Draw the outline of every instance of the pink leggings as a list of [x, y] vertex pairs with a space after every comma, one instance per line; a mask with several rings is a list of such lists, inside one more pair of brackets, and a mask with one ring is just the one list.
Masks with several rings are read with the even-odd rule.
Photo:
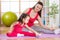
[[[37, 34], [33, 33], [23, 31], [18, 33], [23, 34], [25, 35], [23, 36], [30, 36], [35, 37], [36, 35]], [[17, 37], [17, 32], [13, 32], [11, 33], [7, 33], [7, 36], [10, 37]]]

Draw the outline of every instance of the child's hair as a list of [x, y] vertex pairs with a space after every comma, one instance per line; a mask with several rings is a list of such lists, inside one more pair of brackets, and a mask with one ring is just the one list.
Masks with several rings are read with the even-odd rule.
[[25, 13], [21, 13], [23, 14], [19, 17], [18, 21], [22, 23], [23, 23], [23, 19], [27, 17], [28, 15], [29, 17], [29, 15]]

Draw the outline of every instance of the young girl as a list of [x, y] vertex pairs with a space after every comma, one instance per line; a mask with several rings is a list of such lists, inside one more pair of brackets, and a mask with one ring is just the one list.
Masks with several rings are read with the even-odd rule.
[[39, 34], [40, 33], [38, 33], [32, 29], [32, 31], [31, 29], [32, 33], [30, 32], [21, 31], [23, 30], [21, 29], [25, 27], [29, 29], [30, 29], [27, 25], [27, 24], [29, 20], [29, 16], [27, 14], [23, 13], [20, 17], [17, 22], [13, 23], [15, 24], [11, 26], [12, 31], [11, 29], [7, 34], [7, 36], [12, 37], [17, 37], [17, 34], [23, 34], [25, 36], [35, 36]]

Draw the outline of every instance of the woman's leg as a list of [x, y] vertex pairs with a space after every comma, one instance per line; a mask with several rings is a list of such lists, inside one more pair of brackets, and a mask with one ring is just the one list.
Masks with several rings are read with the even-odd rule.
[[31, 28], [40, 33], [41, 32], [49, 34], [54, 34], [54, 31], [48, 30], [38, 26], [34, 26]]
[[29, 29], [25, 28], [23, 28], [22, 31], [29, 32]]
[[[38, 26], [32, 26], [31, 28], [40, 33], [40, 32], [48, 34], [54, 34], [54, 31], [48, 30]], [[24, 30], [22, 31], [29, 32], [29, 29], [25, 28], [22, 29]]]

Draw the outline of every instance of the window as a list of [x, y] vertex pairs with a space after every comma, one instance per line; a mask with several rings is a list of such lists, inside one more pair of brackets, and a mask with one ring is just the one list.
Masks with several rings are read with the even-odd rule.
[[[45, 17], [45, 21], [46, 25], [50, 25], [50, 27], [53, 26], [59, 26], [59, 9], [60, 9], [59, 6], [59, 0], [55, 1], [57, 0], [40, 0], [42, 1], [44, 5], [43, 12], [43, 20]], [[51, 14], [49, 12], [51, 11], [52, 12], [51, 8], [49, 7], [52, 6], [53, 3], [56, 5], [58, 5], [58, 9], [55, 10], [58, 10], [58, 13], [56, 14], [52, 13], [54, 14], [52, 16], [55, 15], [55, 19], [52, 17], [51, 16], [52, 15], [48, 15], [48, 13]], [[55, 3], [56, 3], [57, 4], [55, 4]], [[57, 19], [58, 19], [58, 20], [57, 21]], [[54, 23], [54, 21], [55, 21], [55, 22]]]
[[30, 8], [34, 6], [37, 2], [39, 0], [21, 0], [21, 12], [22, 12], [28, 8]]
[[[14, 12], [17, 16], [18, 18], [19, 16], [19, 0], [1, 0], [1, 18], [2, 16], [5, 12], [10, 11]], [[2, 23], [2, 22], [1, 21], [1, 23]]]
[[10, 11], [15, 12], [18, 17], [19, 13], [19, 0], [1, 0], [1, 17], [4, 13], [5, 12]]
[[[2, 5], [0, 7], [1, 8], [0, 11], [2, 12], [0, 13], [1, 14], [0, 17], [2, 17], [3, 14], [4, 14], [4, 12], [7, 12], [7, 11], [12, 11], [12, 12], [15, 12], [18, 17], [18, 19], [20, 15], [23, 11], [26, 10], [27, 8], [30, 8], [33, 7], [37, 3], [37, 1], [39, 1], [39, 0], [1, 0], [0, 3]], [[58, 14], [55, 16], [56, 18], [55, 17], [56, 25], [59, 25], [59, 13], [60, 11], [59, 11], [60, 7], [59, 6], [60, 4], [59, 4], [60, 3], [59, 0], [56, 1], [56, 0], [40, 0], [41, 1], [43, 2], [44, 5], [44, 7], [43, 7], [43, 11], [42, 11], [42, 20], [45, 20], [45, 23], [47, 25], [49, 24], [51, 26], [52, 24], [54, 24], [52, 20], [53, 20], [52, 17], [50, 17], [50, 15], [47, 14], [49, 13], [50, 9], [49, 7], [52, 5], [52, 3], [56, 3], [58, 5]], [[58, 21], [57, 21], [58, 18]], [[21, 12], [21, 13], [20, 13]]]

